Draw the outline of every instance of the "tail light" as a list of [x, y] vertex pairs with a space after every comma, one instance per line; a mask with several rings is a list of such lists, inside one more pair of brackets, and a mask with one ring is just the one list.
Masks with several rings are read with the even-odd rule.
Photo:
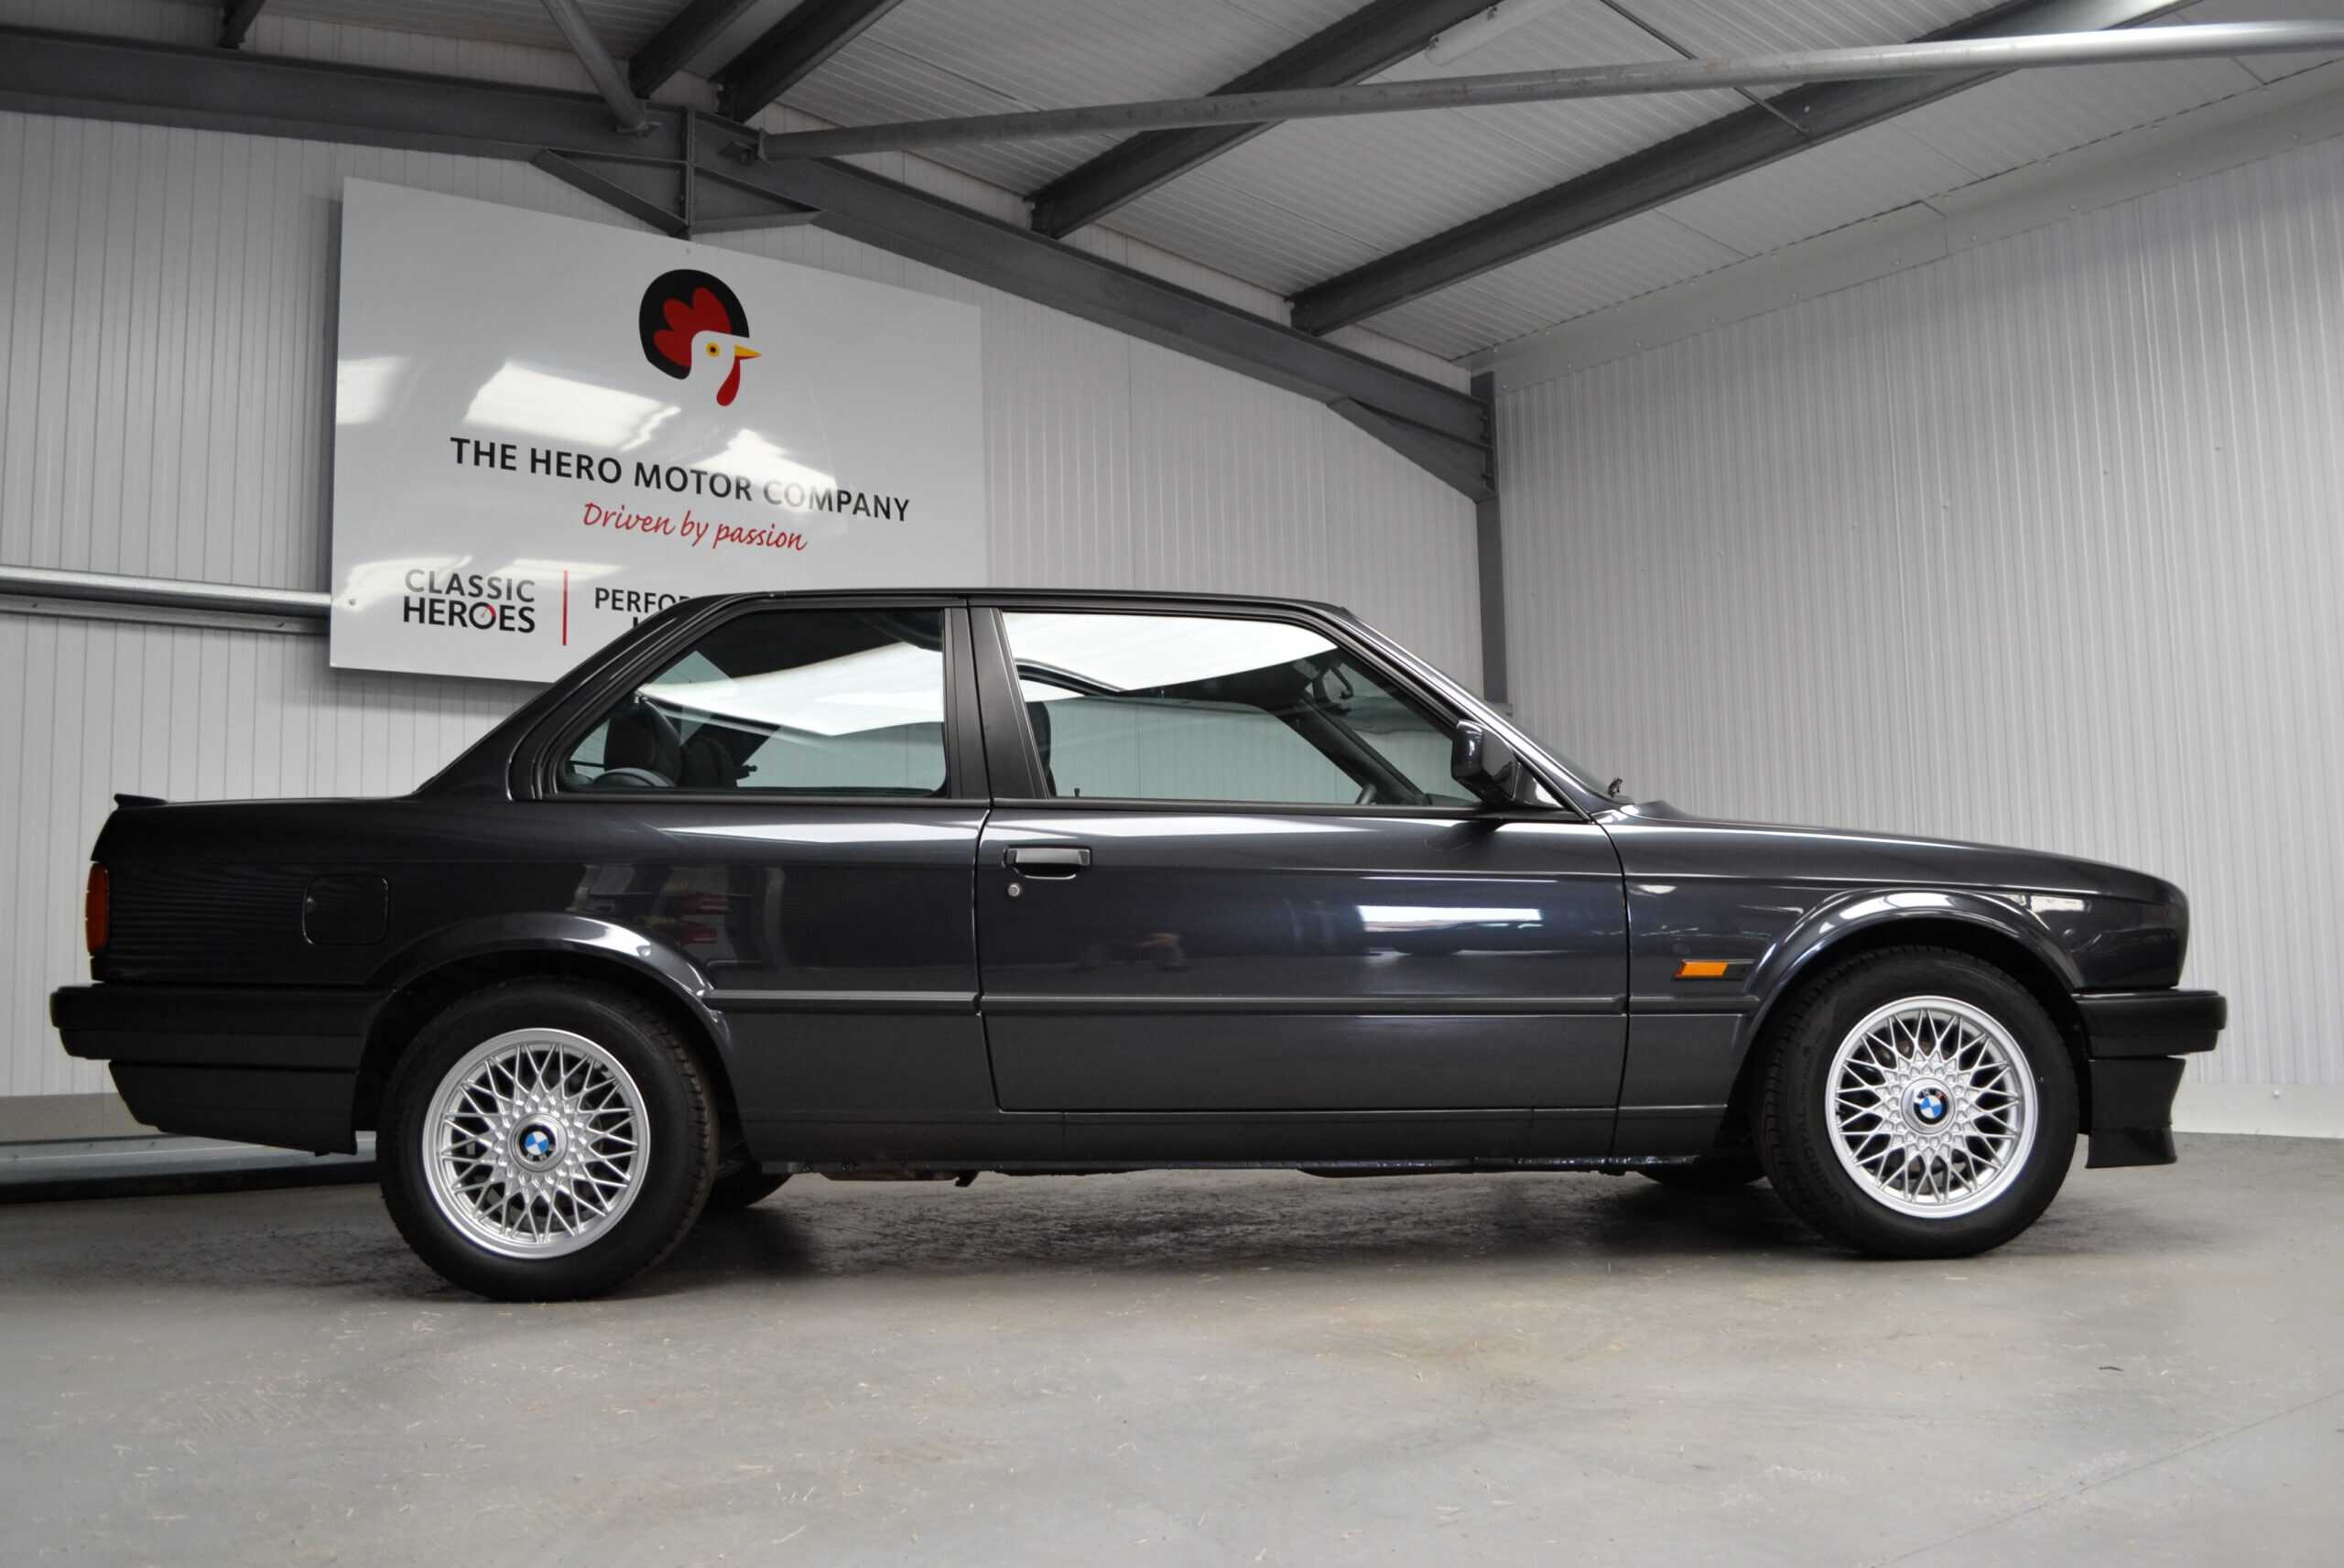
[[85, 939], [89, 954], [93, 957], [102, 953], [107, 945], [110, 930], [110, 878], [104, 864], [92, 862], [89, 870], [85, 898]]

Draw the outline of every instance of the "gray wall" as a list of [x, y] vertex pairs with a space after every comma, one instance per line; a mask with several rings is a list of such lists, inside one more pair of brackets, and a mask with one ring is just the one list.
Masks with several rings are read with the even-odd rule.
[[2190, 892], [2197, 918], [2189, 979], [2231, 994], [2233, 1026], [2220, 1053], [2194, 1065], [2182, 1112], [2198, 1124], [2344, 1131], [2344, 909], [2338, 772], [2344, 743], [2344, 143], [2327, 141], [1951, 254], [1948, 258], [1503, 395], [1500, 418], [1514, 695], [1530, 727], [1639, 794], [1719, 814], [1931, 832], [2071, 850], [2171, 875]]
[[[326, 587], [335, 243], [341, 180], [353, 175], [616, 223], [615, 215], [525, 165], [0, 113], [0, 563], [316, 589]], [[1242, 589], [1342, 600], [1470, 682], [1479, 673], [1471, 503], [1309, 401], [812, 230], [724, 236], [733, 248], [973, 300], [982, 308], [993, 574], [997, 582]], [[103, 1073], [63, 1056], [45, 1019], [48, 990], [85, 977], [78, 907], [88, 847], [117, 789], [189, 799], [401, 792], [508, 711], [525, 689], [509, 684], [331, 672], [322, 638], [43, 618], [0, 610], [0, 734], [20, 739], [0, 774], [0, 1138], [84, 1131], [104, 1121]], [[287, 23], [270, 48], [534, 80], [538, 53]]]

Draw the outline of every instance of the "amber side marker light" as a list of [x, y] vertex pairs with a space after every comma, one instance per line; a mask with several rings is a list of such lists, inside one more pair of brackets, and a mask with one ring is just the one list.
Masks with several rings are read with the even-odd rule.
[[85, 937], [88, 952], [92, 957], [99, 955], [106, 946], [110, 932], [110, 877], [103, 864], [92, 862], [89, 870], [85, 899]]
[[1687, 959], [1680, 962], [1676, 974], [1677, 979], [1714, 979], [1726, 978], [1728, 969], [1728, 960], [1698, 960]]

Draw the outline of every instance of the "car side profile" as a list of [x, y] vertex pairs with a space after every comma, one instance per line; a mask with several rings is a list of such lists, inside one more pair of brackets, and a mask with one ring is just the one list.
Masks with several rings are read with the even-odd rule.
[[2171, 1162], [2170, 1109], [2187, 1054], [2211, 1049], [2226, 1019], [2220, 996], [2179, 989], [2189, 921], [2181, 891], [2154, 877], [2055, 855], [1900, 837], [1712, 821], [1617, 796], [1408, 652], [1334, 606], [1229, 596], [977, 590], [738, 595], [689, 601], [646, 621], [515, 713], [413, 794], [397, 799], [178, 805], [123, 795], [94, 846], [87, 906], [93, 984], [57, 990], [51, 1011], [69, 1053], [106, 1061], [133, 1113], [163, 1130], [342, 1152], [373, 1130], [389, 1212], [419, 1255], [451, 1281], [491, 1296], [543, 1300], [606, 1291], [665, 1256], [705, 1210], [756, 1203], [793, 1174], [929, 1177], [1276, 1164], [1315, 1172], [1613, 1171], [1692, 1186], [1770, 1179], [1787, 1205], [1831, 1242], [1882, 1256], [1966, 1255], [2009, 1240], [2045, 1210], [2086, 1133], [2094, 1166]]

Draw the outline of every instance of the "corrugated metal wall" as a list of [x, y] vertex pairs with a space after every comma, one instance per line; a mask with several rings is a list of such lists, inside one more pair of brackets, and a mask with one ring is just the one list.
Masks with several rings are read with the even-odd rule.
[[[622, 219], [521, 164], [0, 114], [0, 563], [307, 589], [325, 587], [338, 190], [344, 176], [364, 177], [612, 223]], [[976, 301], [983, 309], [993, 578], [1037, 584], [1216, 588], [1340, 599], [1470, 681], [1479, 675], [1471, 505], [1309, 401], [810, 229], [725, 236], [734, 248]], [[0, 1097], [86, 1093], [104, 1087], [103, 1073], [62, 1056], [46, 1022], [46, 992], [85, 973], [76, 927], [85, 852], [114, 789], [192, 798], [404, 791], [489, 725], [522, 694], [511, 685], [332, 673], [319, 637], [144, 627], [0, 614], [0, 734], [22, 739], [0, 768]], [[421, 58], [369, 61], [450, 70], [445, 49], [418, 38]]]
[[1532, 728], [1644, 795], [1720, 814], [1948, 834], [2078, 852], [2171, 875], [2190, 892], [2197, 920], [2189, 979], [2231, 994], [2233, 1030], [2193, 1076], [2232, 1085], [2344, 1085], [2344, 911], [2334, 888], [2344, 849], [2337, 796], [2344, 732], [2344, 144], [2328, 142], [2078, 217], [1856, 287], [1505, 395], [1500, 408], [1511, 654], [1517, 703]]

